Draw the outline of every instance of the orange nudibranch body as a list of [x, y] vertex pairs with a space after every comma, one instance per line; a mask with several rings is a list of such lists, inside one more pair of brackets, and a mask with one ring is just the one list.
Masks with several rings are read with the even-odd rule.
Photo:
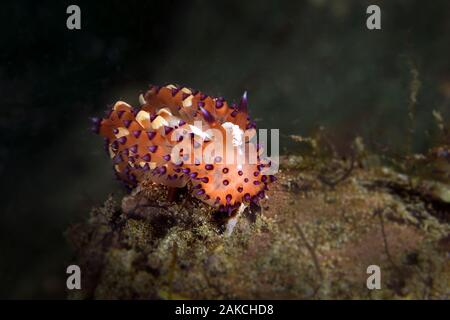
[[152, 86], [145, 94], [140, 96], [141, 107], [137, 110], [124, 102], [118, 100], [109, 112], [106, 118], [93, 120], [96, 125], [94, 130], [105, 138], [107, 151], [112, 160], [116, 174], [128, 187], [133, 188], [142, 181], [147, 180], [170, 187], [182, 187], [191, 182], [193, 194], [202, 201], [220, 209], [233, 209], [251, 202], [257, 202], [264, 197], [269, 183], [275, 180], [275, 176], [264, 174], [264, 170], [271, 166], [271, 162], [261, 158], [261, 149], [252, 139], [256, 133], [256, 125], [248, 118], [247, 105], [247, 97], [246, 92], [238, 105], [230, 105], [222, 98], [212, 97], [198, 91], [173, 85], [162, 86]]

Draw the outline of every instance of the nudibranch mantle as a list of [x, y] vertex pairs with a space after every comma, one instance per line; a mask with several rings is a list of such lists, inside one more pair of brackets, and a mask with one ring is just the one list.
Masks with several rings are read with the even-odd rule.
[[139, 96], [140, 108], [137, 109], [122, 101], [117, 101], [104, 119], [94, 118], [94, 130], [105, 138], [105, 147], [113, 162], [116, 175], [130, 188], [136, 187], [140, 182], [147, 180], [174, 188], [181, 188], [190, 183], [193, 195], [204, 202], [219, 209], [231, 211], [246, 206], [251, 202], [255, 203], [264, 198], [269, 184], [275, 180], [274, 175], [268, 174], [271, 164], [269, 160], [262, 157], [262, 149], [255, 143], [256, 125], [248, 116], [247, 106], [248, 102], [245, 92], [238, 105], [229, 103], [221, 97], [211, 97], [199, 91], [173, 85], [162, 86], [151, 86], [147, 92]]

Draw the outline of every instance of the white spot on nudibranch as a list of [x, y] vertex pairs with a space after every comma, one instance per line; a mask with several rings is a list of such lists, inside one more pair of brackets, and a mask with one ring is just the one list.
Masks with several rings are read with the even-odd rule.
[[117, 128], [118, 132], [119, 133], [115, 134], [116, 139], [118, 139], [124, 136], [128, 136], [129, 134], [129, 130], [123, 127], [119, 127]]
[[184, 100], [183, 101], [182, 103], [183, 107], [191, 107], [192, 105], [193, 96], [192, 95], [188, 97]]
[[148, 129], [150, 125], [150, 114], [147, 112], [142, 110], [138, 112], [138, 113], [136, 116], [136, 120], [143, 128]]
[[146, 101], [142, 93], [141, 95], [140, 93], [139, 98], [139, 103], [142, 105], [146, 104]]
[[161, 116], [157, 116], [153, 121], [151, 124], [151, 125], [154, 130], [158, 129], [163, 126], [167, 126], [170, 124]]
[[131, 106], [127, 103], [123, 101], [117, 101], [113, 107], [113, 110], [117, 110], [117, 107], [120, 106], [125, 106], [131, 109]]

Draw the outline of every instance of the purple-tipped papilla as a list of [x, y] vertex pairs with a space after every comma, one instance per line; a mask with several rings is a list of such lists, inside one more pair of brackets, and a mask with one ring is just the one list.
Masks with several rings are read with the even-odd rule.
[[117, 141], [113, 141], [111, 144], [111, 148], [114, 150], [117, 150], [119, 146], [118, 147], [118, 142]]
[[199, 173], [194, 172], [190, 174], [191, 179], [192, 178], [196, 178], [198, 174]]
[[118, 112], [117, 110], [117, 115], [119, 119], [120, 119], [125, 112], [124, 110], [119, 110]]
[[246, 90], [241, 98], [239, 105], [239, 110], [242, 111], [246, 112], [248, 108], [248, 101], [247, 92]]
[[219, 109], [223, 107], [223, 101], [218, 99], [218, 100], [215, 101], [215, 106], [218, 110]]
[[139, 152], [138, 151], [138, 145], [137, 144], [132, 146], [128, 149], [132, 152], [135, 153]]
[[176, 162], [175, 165], [179, 167], [183, 166], [184, 164], [184, 162], [182, 161], [178, 161], [180, 162]]
[[207, 122], [211, 123], [215, 121], [215, 118], [214, 117], [209, 111], [202, 107], [200, 107], [200, 111], [201, 111], [204, 118]]
[[246, 129], [256, 129], [256, 123], [253, 121], [251, 121], [247, 124]]
[[167, 172], [167, 168], [164, 166], [163, 166], [159, 168], [159, 173], [161, 174], [165, 174]]
[[202, 101], [199, 101], [197, 104], [199, 108], [202, 107], [206, 106], [204, 105], [206, 104]]
[[100, 118], [96, 117], [90, 117], [90, 120], [93, 124], [98, 125], [100, 124], [101, 120]]
[[123, 159], [121, 155], [120, 154], [116, 155], [113, 159], [113, 163], [115, 164], [118, 164], [123, 161]]
[[96, 117], [91, 117], [90, 120], [92, 123], [91, 131], [95, 133], [99, 133], [100, 125], [100, 124], [102, 120], [100, 118]]
[[126, 128], [128, 128], [132, 122], [131, 120], [123, 120], [123, 124], [124, 124]]
[[164, 126], [164, 130], [166, 136], [167, 135], [173, 130], [173, 128], [168, 126]]
[[137, 182], [136, 176], [132, 173], [131, 172], [128, 176], [128, 178], [130, 181], [134, 183]]
[[156, 132], [152, 131], [148, 131], [150, 132], [147, 132], [148, 139], [151, 140], [156, 136]]

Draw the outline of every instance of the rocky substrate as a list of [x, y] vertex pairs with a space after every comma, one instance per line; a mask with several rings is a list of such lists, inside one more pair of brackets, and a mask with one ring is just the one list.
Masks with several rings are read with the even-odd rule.
[[[190, 196], [188, 192], [182, 193], [176, 202], [167, 202], [167, 190], [162, 186], [143, 185], [122, 199], [108, 198], [102, 207], [92, 209], [88, 221], [71, 226], [66, 235], [74, 249], [74, 263], [80, 265], [83, 274], [82, 290], [68, 293], [70, 298], [125, 299], [443, 299], [449, 298], [450, 201], [448, 197], [449, 185], [441, 182], [417, 180], [382, 166], [366, 168], [357, 165], [348, 170], [349, 163], [336, 161], [328, 167], [335, 169], [324, 172], [316, 166], [305, 166], [306, 161], [300, 157], [291, 156], [283, 159], [277, 182], [272, 186], [261, 206], [248, 208], [229, 237], [223, 234], [225, 217]], [[371, 264], [381, 267], [381, 289], [369, 290], [366, 285], [367, 269]]]

